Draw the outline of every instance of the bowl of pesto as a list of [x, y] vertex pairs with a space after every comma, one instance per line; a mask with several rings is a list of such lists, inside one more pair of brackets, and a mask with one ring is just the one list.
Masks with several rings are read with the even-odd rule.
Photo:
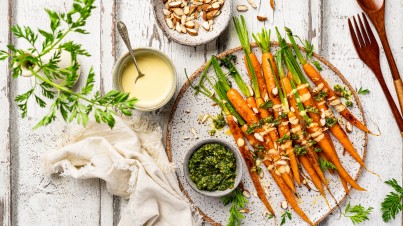
[[197, 192], [203, 195], [214, 197], [219, 197], [224, 196], [232, 192], [240, 183], [242, 175], [242, 156], [228, 144], [223, 141], [214, 139], [209, 139], [198, 143], [191, 148], [186, 155], [183, 163], [185, 177], [192, 188]]

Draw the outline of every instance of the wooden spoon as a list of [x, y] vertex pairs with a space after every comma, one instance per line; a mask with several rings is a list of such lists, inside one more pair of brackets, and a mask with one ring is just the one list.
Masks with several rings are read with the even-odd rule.
[[385, 10], [385, 0], [357, 0], [358, 3], [363, 10], [368, 16], [372, 22], [377, 31], [383, 46], [389, 65], [392, 75], [401, 111], [403, 112], [403, 84], [397, 67], [391, 50], [389, 44], [388, 39], [386, 33], [384, 18]]

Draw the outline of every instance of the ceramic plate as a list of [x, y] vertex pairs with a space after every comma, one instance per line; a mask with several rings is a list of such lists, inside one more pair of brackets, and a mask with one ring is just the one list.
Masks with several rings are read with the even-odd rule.
[[[232, 17], [232, 0], [226, 0], [221, 10], [221, 14], [214, 19], [213, 29], [209, 31], [205, 30], [200, 26], [199, 31], [197, 36], [192, 36], [188, 34], [180, 33], [175, 30], [170, 29], [165, 21], [165, 16], [163, 10], [165, 7], [163, 0], [152, 0], [153, 5], [154, 9], [154, 14], [158, 23], [158, 24], [168, 38], [178, 43], [185, 45], [192, 46], [196, 46], [205, 44], [212, 41], [218, 37], [227, 27]], [[200, 15], [198, 21], [200, 25], [203, 20]]]
[[[201, 195], [191, 189], [183, 174], [182, 169], [183, 160], [187, 150], [200, 140], [212, 138], [208, 133], [211, 128], [211, 120], [200, 125], [198, 118], [207, 113], [214, 115], [218, 114], [221, 110], [217, 107], [212, 105], [212, 101], [208, 98], [202, 95], [194, 96], [194, 92], [189, 86], [189, 81], [182, 88], [175, 102], [173, 110], [171, 114], [167, 130], [167, 153], [171, 161], [178, 165], [177, 175], [183, 192], [196, 207], [206, 221], [215, 224], [221, 224], [225, 225], [229, 216], [229, 206], [224, 206], [219, 198], [212, 198]], [[327, 194], [331, 209], [327, 206], [324, 200], [319, 193], [313, 190], [309, 191], [304, 187], [300, 187], [297, 191], [300, 197], [299, 204], [301, 208], [313, 222], [318, 223], [333, 211], [336, 207], [336, 202]], [[330, 85], [340, 84], [350, 89], [353, 93], [352, 99], [354, 106], [351, 110], [354, 115], [360, 120], [365, 122], [362, 107], [357, 95], [347, 81], [336, 68], [323, 58], [315, 54], [314, 58], [319, 61], [323, 69], [321, 73], [324, 78], [328, 81]], [[264, 216], [265, 208], [259, 199], [253, 195], [255, 190], [245, 165], [244, 173], [242, 181], [245, 187], [252, 194], [247, 207], [250, 211], [243, 221], [243, 225], [262, 225], [273, 224], [273, 219], [269, 220]], [[270, 184], [270, 188], [267, 196], [278, 217], [285, 211], [280, 208], [280, 203], [285, 200], [278, 187], [264, 168], [264, 177], [262, 183]], [[333, 139], [340, 158], [343, 165], [353, 178], [357, 179], [361, 171], [360, 165], [353, 160], [348, 154], [343, 155], [343, 148], [337, 140]], [[355, 128], [349, 135], [350, 139], [360, 155], [365, 158], [367, 139], [367, 134]], [[336, 200], [340, 203], [345, 199], [346, 195], [338, 176], [332, 175], [326, 172], [325, 176], [329, 181], [330, 188]], [[237, 56], [237, 60], [236, 66], [246, 82], [248, 80], [246, 69], [243, 63], [243, 52], [240, 47], [228, 51], [220, 55], [220, 57], [230, 54]], [[227, 127], [221, 131], [216, 132], [215, 138], [221, 139], [229, 142], [235, 147], [235, 143], [230, 135], [226, 135]], [[292, 215], [292, 220], [287, 220], [286, 225], [307, 225], [295, 212], [291, 211]], [[204, 67], [204, 65], [191, 76], [190, 81], [193, 85], [197, 84]], [[193, 128], [197, 131], [199, 138], [194, 139], [190, 129]], [[260, 60], [261, 54], [258, 48], [254, 47], [253, 50]], [[278, 47], [277, 43], [272, 43], [274, 52]], [[215, 74], [210, 67], [209, 75]], [[315, 188], [312, 183], [310, 188]], [[184, 137], [190, 137], [187, 141]]]

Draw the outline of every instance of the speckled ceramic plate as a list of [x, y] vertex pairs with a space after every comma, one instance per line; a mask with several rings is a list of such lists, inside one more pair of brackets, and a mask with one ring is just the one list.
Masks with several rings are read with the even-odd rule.
[[[151, 0], [154, 8], [154, 14], [157, 22], [160, 27], [168, 38], [176, 42], [184, 45], [193, 46], [197, 46], [205, 44], [214, 40], [226, 29], [232, 17], [232, 0], [226, 0], [224, 4], [221, 9], [221, 14], [215, 18], [212, 30], [208, 31], [204, 30], [200, 25], [199, 31], [197, 36], [192, 36], [188, 34], [180, 33], [175, 30], [170, 29], [165, 21], [165, 17], [163, 13], [163, 10], [165, 7], [163, 0]], [[202, 23], [203, 19], [199, 16], [198, 22]]]
[[[202, 115], [208, 113], [212, 115], [217, 115], [220, 111], [219, 107], [212, 106], [210, 99], [202, 95], [194, 96], [194, 92], [189, 86], [189, 81], [182, 88], [175, 102], [170, 118], [167, 130], [167, 153], [171, 161], [178, 165], [177, 175], [183, 192], [196, 207], [205, 220], [216, 225], [225, 224], [229, 216], [229, 207], [223, 205], [220, 199], [203, 196], [192, 190], [184, 177], [182, 170], [183, 159], [188, 149], [192, 147], [195, 143], [201, 140], [211, 138], [207, 131], [211, 129], [211, 121], [208, 121], [204, 124], [199, 124], [197, 119]], [[330, 210], [319, 193], [312, 190], [310, 192], [304, 187], [297, 190], [301, 198], [299, 204], [311, 220], [313, 222], [318, 223], [331, 213], [336, 207], [336, 202], [327, 194], [331, 208]], [[273, 219], [269, 220], [263, 216], [265, 209], [263, 205], [258, 198], [253, 195], [254, 188], [246, 167], [244, 167], [244, 175], [242, 180], [246, 189], [252, 193], [248, 206], [250, 212], [244, 215], [247, 217], [243, 220], [243, 225], [273, 225]], [[328, 81], [330, 85], [341, 84], [353, 91], [353, 97], [354, 106], [351, 110], [354, 115], [360, 120], [365, 122], [362, 107], [357, 95], [351, 86], [339, 71], [327, 61], [315, 53], [314, 57], [320, 62], [323, 69], [322, 74]], [[279, 217], [284, 211], [280, 208], [280, 202], [285, 200], [278, 187], [264, 168], [264, 178], [261, 182], [270, 184], [268, 200]], [[348, 154], [343, 155], [343, 149], [339, 142], [333, 139], [340, 158], [343, 165], [353, 178], [357, 179], [361, 171], [360, 165], [353, 160]], [[367, 134], [355, 128], [349, 135], [350, 139], [361, 156], [365, 158], [367, 139]], [[338, 203], [344, 201], [346, 194], [337, 176], [326, 173], [325, 175], [329, 182], [330, 189]], [[291, 211], [293, 216], [291, 220], [287, 220], [286, 225], [307, 225], [295, 212]], [[235, 145], [233, 138], [225, 133], [227, 128], [216, 133], [215, 138], [223, 139]], [[228, 51], [218, 56], [220, 57], [230, 54], [236, 55], [238, 59], [243, 59], [243, 53], [240, 47]], [[247, 72], [242, 60], [238, 60], [236, 64], [240, 74], [244, 76], [245, 81], [248, 81]], [[190, 82], [196, 85], [204, 68], [204, 64], [190, 77]], [[191, 132], [191, 128], [195, 129], [199, 135], [199, 139], [194, 139]], [[259, 60], [261, 56], [260, 50], [253, 48]], [[279, 47], [276, 42], [272, 44], [274, 50]], [[209, 74], [213, 74], [212, 68], [210, 68]], [[186, 141], [184, 137], [191, 137]], [[313, 183], [310, 187], [314, 188]]]

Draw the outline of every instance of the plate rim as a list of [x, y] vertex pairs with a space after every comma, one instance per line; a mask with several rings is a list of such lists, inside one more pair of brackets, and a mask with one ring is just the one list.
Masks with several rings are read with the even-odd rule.
[[[182, 86], [177, 96], [170, 112], [166, 129], [166, 151], [169, 161], [172, 162], [171, 137], [170, 133], [172, 125], [172, 120], [175, 113], [180, 100], [185, 92], [189, 87], [191, 82], [193, 82], [202, 72], [208, 63], [206, 62], [196, 70]], [[366, 120], [364, 111], [360, 100], [357, 93], [348, 81], [338, 69], [322, 56], [314, 52], [313, 57], [320, 61], [332, 70], [344, 83], [351, 91], [358, 108], [363, 118], [362, 121], [366, 126]], [[195, 204], [186, 191], [180, 181], [177, 171], [176, 174], [180, 189], [189, 201], [199, 213], [205, 221], [215, 226], [220, 226], [221, 224], [217, 222], [210, 217], [206, 214]], [[346, 192], [338, 204], [330, 210], [313, 224], [317, 225], [337, 209], [339, 205], [345, 201], [348, 195]], [[217, 55], [218, 58], [220, 58], [238, 51], [242, 50], [242, 46], [239, 46], [223, 52]], [[368, 135], [369, 134], [365, 133], [365, 139], [363, 149], [363, 155], [362, 159], [365, 162], [367, 152], [368, 142]], [[363, 168], [360, 164], [360, 166], [356, 176], [353, 178], [356, 182], [361, 175]], [[271, 41], [271, 47], [279, 47], [279, 43], [275, 41]], [[255, 43], [251, 43], [251, 48], [253, 49], [259, 46]], [[301, 51], [305, 52], [304, 47], [298, 46]], [[287, 44], [290, 46], [292, 44]]]
[[232, 0], [227, 0], [230, 2], [229, 7], [230, 14], [229, 18], [225, 23], [224, 29], [217, 33], [217, 35], [211, 37], [203, 41], [194, 43], [192, 42], [186, 42], [172, 36], [165, 28], [160, 20], [157, 15], [157, 10], [156, 1], [159, 1], [157, 0], [152, 0], [151, 3], [153, 8], [153, 12], [156, 22], [163, 33], [168, 39], [168, 40], [173, 41], [179, 44], [187, 46], [195, 47], [204, 45], [209, 43], [217, 39], [224, 31], [228, 29], [233, 13], [233, 7]]

